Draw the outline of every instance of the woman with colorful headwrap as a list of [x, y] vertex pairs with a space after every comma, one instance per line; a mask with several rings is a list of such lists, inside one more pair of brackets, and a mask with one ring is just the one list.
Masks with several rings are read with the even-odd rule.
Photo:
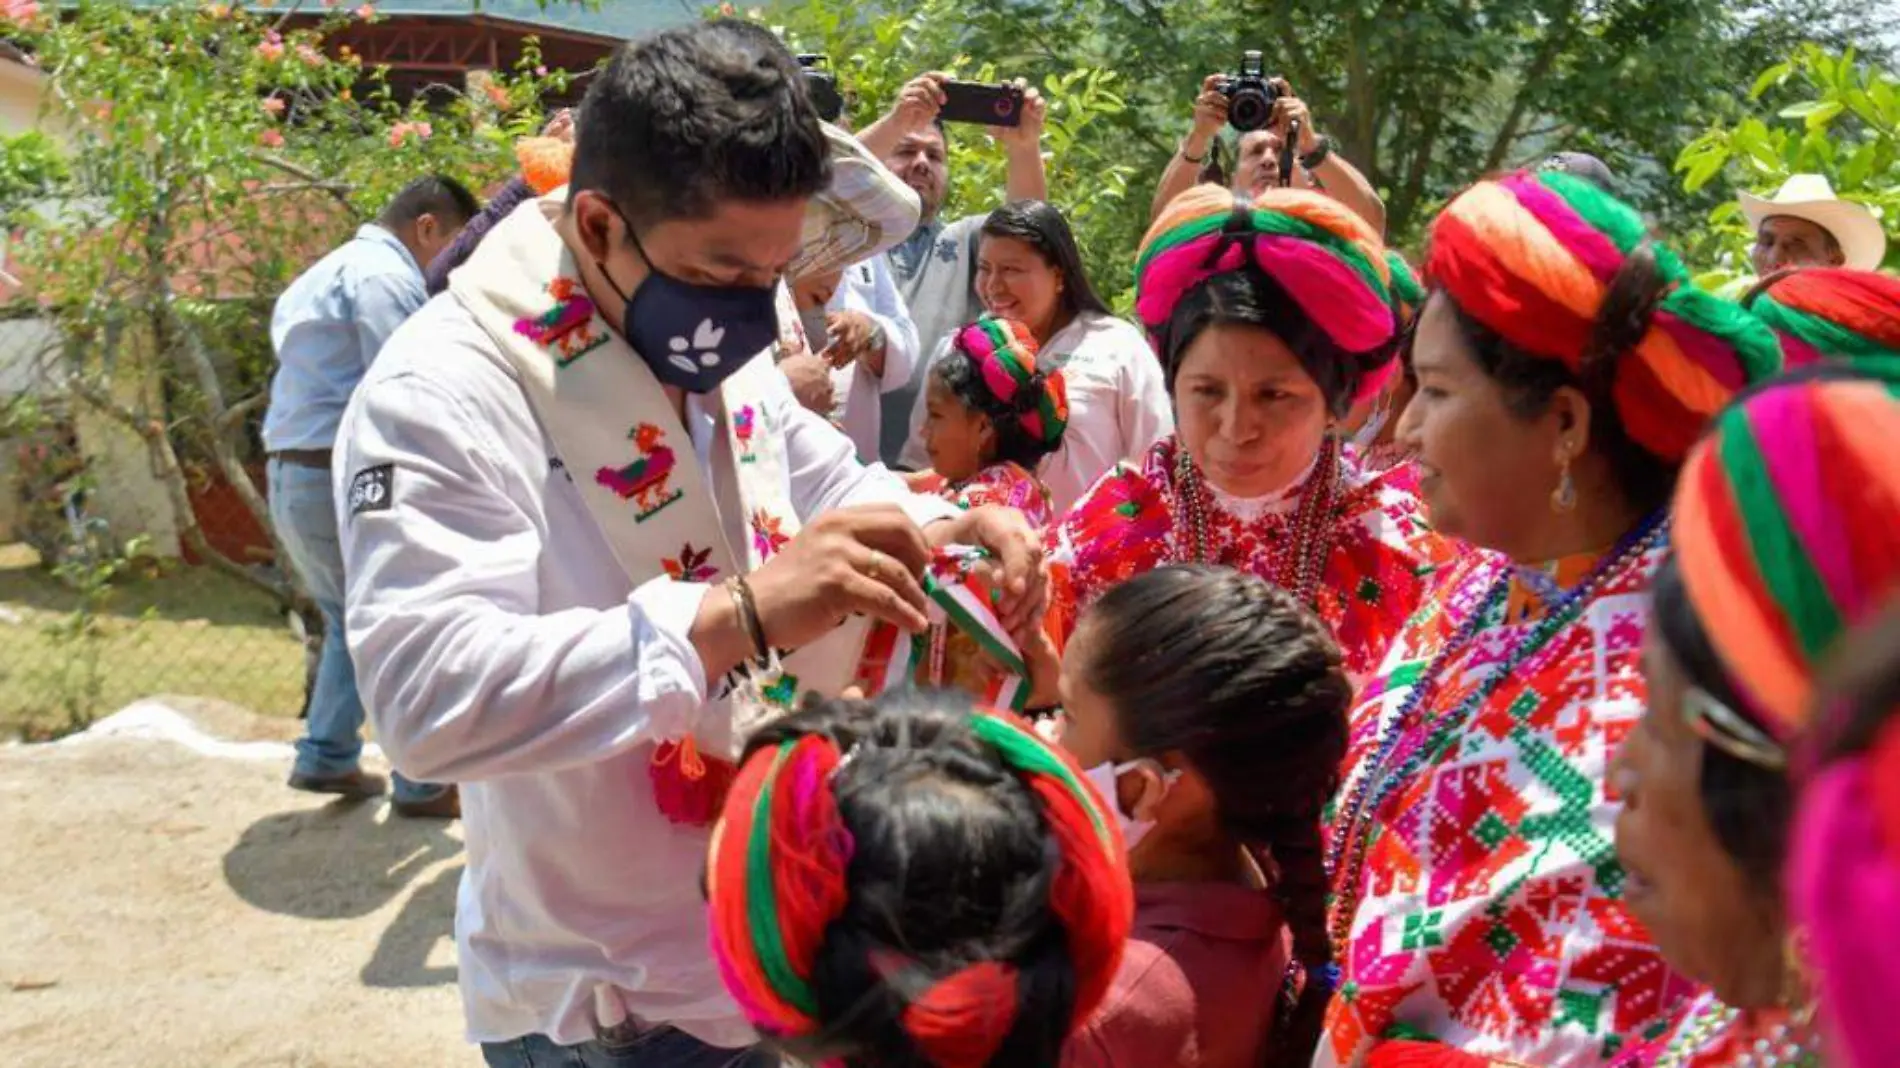
[[1744, 299], [1744, 305], [1779, 334], [1788, 367], [1795, 368], [1825, 361], [1845, 363], [1863, 372], [1892, 380], [1900, 380], [1900, 278], [1875, 272], [1838, 268], [1814, 268], [1779, 273], [1761, 281]]
[[967, 697], [909, 692], [876, 702], [815, 702], [754, 736], [712, 838], [706, 881], [713, 954], [726, 987], [766, 1042], [813, 1068], [1045, 1068], [1056, 1063], [1064, 1039], [1095, 1012], [1116, 973], [1132, 918], [1132, 893], [1120, 832], [1072, 761], [1008, 715], [970, 708]]
[[1208, 562], [1232, 566], [1277, 583], [1317, 610], [1343, 647], [1349, 672], [1370, 671], [1424, 590], [1426, 573], [1449, 553], [1422, 520], [1417, 499], [1385, 476], [1367, 474], [1336, 428], [1355, 400], [1376, 393], [1394, 369], [1395, 316], [1384, 249], [1367, 223], [1332, 200], [1308, 191], [1272, 190], [1246, 201], [1219, 187], [1203, 186], [1173, 200], [1144, 241], [1137, 263], [1137, 308], [1161, 361], [1179, 427], [1137, 462], [1123, 463], [1106, 474], [1051, 532], [1053, 633], [1066, 640], [1080, 611], [1114, 584], [1168, 562]]
[[1782, 1065], [1819, 1064], [1819, 1041], [1811, 1022], [1814, 1005], [1780, 892], [1792, 817], [1791, 751], [1809, 724], [1817, 666], [1847, 630], [1875, 614], [1900, 587], [1900, 469], [1892, 463], [1893, 443], [1900, 440], [1900, 404], [1875, 380], [1796, 379], [1772, 383], [1722, 414], [1684, 466], [1675, 498], [1672, 557], [1657, 575], [1646, 665], [1648, 709], [1615, 758], [1611, 784], [1625, 803], [1616, 825], [1616, 848], [1627, 875], [1625, 901], [1676, 971], [1707, 986], [1665, 1036], [1624, 1063], [1676, 1068], [1727, 1066], [1763, 1047]]
[[1790, 922], [1805, 931], [1805, 949], [1814, 970], [1831, 1063], [1856, 1068], [1875, 1068], [1890, 1063], [1900, 1046], [1900, 1014], [1894, 1011], [1894, 993], [1900, 986], [1900, 852], [1900, 600], [1894, 600], [1879, 617], [1842, 642], [1823, 681], [1803, 763], [1810, 767], [1799, 790], [1787, 878]]
[[[1139, 455], [1174, 427], [1159, 371], [1137, 327], [1113, 315], [1092, 286], [1071, 228], [1059, 209], [1041, 200], [1015, 201], [992, 212], [984, 221], [977, 250], [974, 286], [988, 314], [1022, 323], [1038, 345], [1040, 362], [1064, 373], [1069, 414], [1063, 442], [1037, 469], [1060, 515], [1117, 462]], [[920, 389], [915, 398], [910, 437], [901, 454], [905, 465], [915, 470], [926, 465], [921, 434], [926, 394]], [[931, 368], [951, 356], [948, 337], [931, 357]]]
[[[1663, 1022], [1688, 984], [1671, 973], [1624, 903], [1625, 879], [1612, 854], [1607, 762], [1642, 710], [1640, 659], [1650, 580], [1666, 548], [1668, 502], [1684, 455], [1710, 419], [1740, 388], [1779, 369], [1774, 336], [1748, 313], [1695, 287], [1674, 254], [1650, 241], [1640, 215], [1597, 187], [1563, 173], [1537, 172], [1481, 182], [1456, 198], [1432, 225], [1426, 272], [1433, 289], [1418, 320], [1411, 354], [1419, 388], [1399, 421], [1398, 440], [1417, 449], [1421, 488], [1434, 526], [1483, 548], [1448, 568], [1362, 695], [1328, 848], [1334, 893], [1330, 923], [1343, 981], [1317, 1064], [1428, 1064], [1457, 1052], [1554, 1066], [1601, 1064]], [[1441, 1043], [1391, 1045], [1396, 1037]]]

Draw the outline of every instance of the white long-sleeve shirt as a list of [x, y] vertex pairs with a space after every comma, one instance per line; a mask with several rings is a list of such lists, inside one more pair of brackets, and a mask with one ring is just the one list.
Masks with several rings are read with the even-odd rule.
[[882, 375], [874, 376], [858, 363], [832, 370], [834, 393], [839, 403], [839, 424], [865, 463], [878, 460], [883, 411], [882, 395], [907, 387], [916, 369], [920, 354], [919, 334], [892, 276], [887, 258], [881, 255], [846, 269], [826, 309], [831, 312], [854, 310], [867, 314], [884, 333], [886, 348]]
[[[1054, 514], [1061, 516], [1086, 493], [1102, 475], [1119, 462], [1138, 460], [1154, 443], [1174, 430], [1173, 411], [1161, 365], [1140, 329], [1110, 315], [1084, 312], [1054, 334], [1040, 350], [1061, 369], [1065, 377], [1070, 416], [1061, 447], [1039, 464], [1038, 475], [1050, 492]], [[903, 457], [905, 465], [920, 470], [930, 464], [921, 442], [927, 392], [919, 392]], [[947, 338], [930, 358], [932, 366], [949, 355], [950, 342]]]
[[[654, 806], [648, 768], [655, 741], [690, 732], [712, 747], [729, 741], [731, 719], [723, 703], [708, 701], [707, 681], [688, 633], [708, 586], [655, 579], [635, 589], [612, 555], [504, 359], [451, 295], [438, 297], [396, 331], [345, 413], [337, 444], [336, 487], [346, 574], [348, 634], [362, 698], [394, 766], [419, 780], [461, 783], [468, 856], [456, 915], [460, 978], [471, 1041], [502, 1041], [537, 1033], [571, 1045], [628, 1016], [673, 1025], [718, 1047], [746, 1046], [754, 1036], [721, 986], [710, 956], [699, 884], [709, 832], [670, 823]], [[765, 425], [784, 427], [790, 498], [802, 521], [849, 503], [897, 502], [920, 524], [954, 514], [948, 503], [910, 495], [890, 472], [856, 463], [849, 443], [825, 422], [801, 409], [776, 375]], [[702, 470], [719, 442], [707, 407], [689, 397], [686, 420]], [[735, 538], [744, 536], [730, 480], [708, 479]]]

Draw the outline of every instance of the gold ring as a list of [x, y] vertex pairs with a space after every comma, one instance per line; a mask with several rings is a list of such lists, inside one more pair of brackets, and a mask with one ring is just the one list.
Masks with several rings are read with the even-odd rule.
[[872, 550], [867, 568], [866, 575], [874, 579], [878, 579], [885, 557], [880, 551]]

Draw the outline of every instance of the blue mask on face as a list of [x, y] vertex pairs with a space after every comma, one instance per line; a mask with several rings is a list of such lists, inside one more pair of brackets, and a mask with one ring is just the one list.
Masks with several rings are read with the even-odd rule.
[[779, 338], [775, 287], [709, 286], [690, 283], [663, 273], [643, 249], [631, 223], [616, 205], [635, 249], [648, 266], [648, 276], [630, 296], [621, 292], [601, 262], [595, 264], [624, 303], [622, 319], [625, 338], [662, 383], [694, 393], [709, 393]]

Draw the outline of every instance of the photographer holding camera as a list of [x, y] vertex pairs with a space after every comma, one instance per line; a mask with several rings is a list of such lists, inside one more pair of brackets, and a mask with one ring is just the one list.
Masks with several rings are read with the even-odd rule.
[[1281, 163], [1290, 127], [1296, 126], [1291, 186], [1320, 190], [1364, 219], [1383, 235], [1385, 220], [1384, 204], [1363, 174], [1334, 151], [1330, 140], [1316, 129], [1310, 110], [1284, 77], [1265, 77], [1260, 71], [1257, 52], [1248, 52], [1239, 75], [1209, 74], [1194, 102], [1193, 125], [1163, 173], [1150, 211], [1153, 219], [1178, 195], [1195, 185], [1215, 148], [1222, 127], [1232, 123], [1239, 133], [1236, 165], [1230, 183], [1236, 194], [1251, 196], [1281, 184]]

